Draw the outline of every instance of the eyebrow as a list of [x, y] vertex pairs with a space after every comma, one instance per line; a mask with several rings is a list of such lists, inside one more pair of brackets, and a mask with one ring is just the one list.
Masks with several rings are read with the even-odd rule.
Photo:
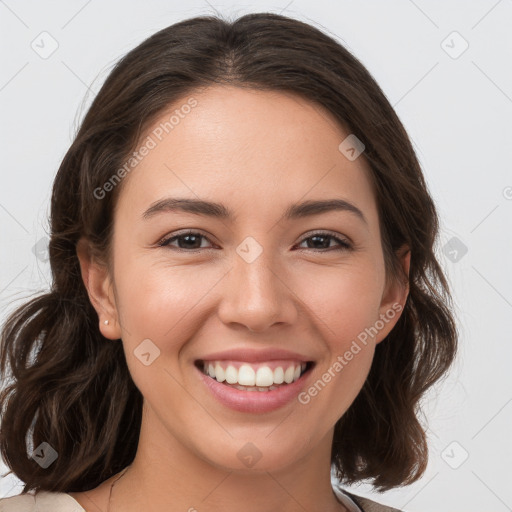
[[[186, 198], [169, 198], [161, 199], [151, 204], [150, 206], [142, 215], [143, 220], [147, 220], [160, 213], [171, 212], [183, 212], [227, 220], [234, 220], [235, 216], [234, 213], [222, 204], [203, 200]], [[328, 199], [326, 200], [310, 200], [295, 204], [290, 205], [286, 210], [284, 216], [285, 220], [292, 220], [320, 214], [332, 211], [345, 211], [354, 214], [367, 225], [367, 220], [361, 210], [353, 204], [345, 200], [339, 199]]]

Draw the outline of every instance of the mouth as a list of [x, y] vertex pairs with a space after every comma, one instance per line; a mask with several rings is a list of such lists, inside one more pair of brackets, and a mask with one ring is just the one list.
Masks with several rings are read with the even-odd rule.
[[[239, 412], [260, 414], [276, 410], [295, 401], [302, 390], [307, 386], [316, 363], [312, 361], [290, 360], [273, 360], [259, 363], [233, 360], [215, 360], [198, 360], [194, 362], [199, 379], [205, 387], [209, 395], [216, 399], [218, 403], [228, 408]], [[297, 405], [303, 406], [297, 399]]]

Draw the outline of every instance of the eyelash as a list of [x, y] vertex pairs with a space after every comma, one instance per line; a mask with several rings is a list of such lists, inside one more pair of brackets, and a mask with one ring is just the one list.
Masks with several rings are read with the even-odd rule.
[[[330, 247], [322, 249], [310, 249], [316, 252], [326, 252], [342, 250], [352, 250], [353, 248], [351, 244], [346, 240], [327, 232], [316, 232], [304, 238], [299, 243], [299, 245], [305, 241], [316, 236], [321, 236], [325, 238], [329, 238], [339, 243], [339, 246], [334, 248]], [[163, 239], [156, 244], [160, 247], [166, 247], [182, 252], [195, 253], [202, 250], [201, 248], [193, 249], [185, 249], [177, 247], [171, 247], [169, 244], [174, 241], [190, 235], [198, 236], [210, 240], [206, 236], [199, 232], [195, 231], [187, 231], [176, 235]]]

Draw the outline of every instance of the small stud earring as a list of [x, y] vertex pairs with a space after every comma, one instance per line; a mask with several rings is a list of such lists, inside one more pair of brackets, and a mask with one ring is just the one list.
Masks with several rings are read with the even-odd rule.
[[110, 324], [109, 323], [109, 320], [105, 320], [104, 323], [106, 325]]

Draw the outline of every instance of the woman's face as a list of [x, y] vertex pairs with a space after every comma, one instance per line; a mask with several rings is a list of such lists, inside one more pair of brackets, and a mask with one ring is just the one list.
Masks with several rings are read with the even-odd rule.
[[[122, 341], [130, 374], [146, 400], [144, 422], [151, 426], [152, 440], [161, 447], [177, 445], [214, 466], [238, 470], [283, 468], [320, 449], [329, 457], [334, 425], [354, 400], [369, 372], [376, 344], [383, 340], [397, 321], [408, 291], [396, 284], [386, 285], [376, 202], [369, 180], [369, 170], [363, 157], [350, 150], [350, 139], [339, 148], [348, 135], [327, 111], [292, 94], [216, 86], [190, 95], [161, 115], [140, 141], [137, 157], [140, 162], [125, 175], [115, 212], [113, 246], [113, 274], [109, 277], [92, 268], [89, 273], [106, 295], [98, 293], [101, 330], [106, 337]], [[216, 378], [258, 385], [262, 390], [241, 390], [202, 373], [203, 364], [217, 368]], [[308, 202], [340, 201], [337, 208], [306, 207]], [[306, 372], [292, 384], [282, 380], [294, 378], [307, 363]], [[188, 200], [186, 209], [170, 200]]]

